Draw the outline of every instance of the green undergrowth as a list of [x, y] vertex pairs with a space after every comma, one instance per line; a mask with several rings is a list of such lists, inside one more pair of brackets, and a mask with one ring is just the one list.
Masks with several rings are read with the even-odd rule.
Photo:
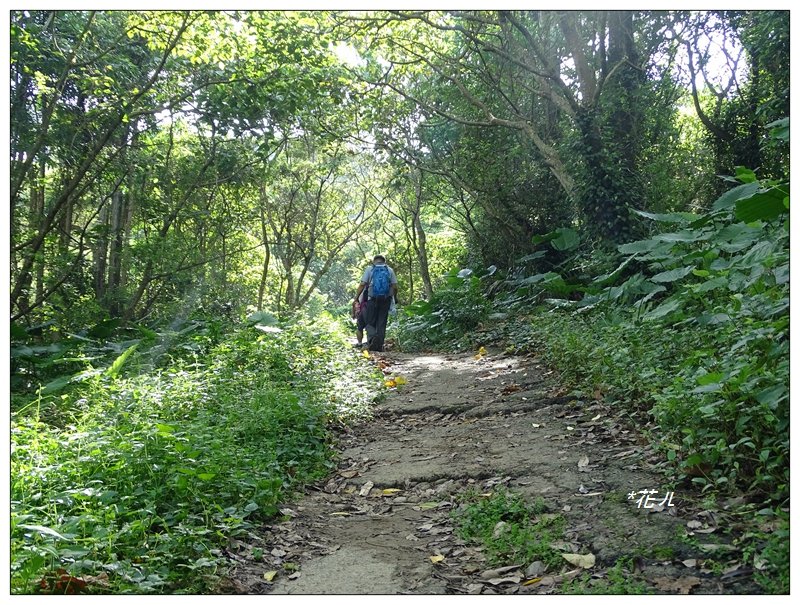
[[11, 591], [15, 593], [51, 592], [124, 593], [193, 593], [211, 591], [225, 564], [222, 548], [230, 537], [244, 535], [277, 513], [280, 502], [290, 498], [301, 485], [324, 476], [332, 466], [332, 426], [367, 416], [380, 384], [374, 369], [354, 353], [333, 321], [317, 318], [313, 325], [301, 322], [264, 332], [250, 325], [210, 339], [199, 337], [167, 352], [167, 362], [152, 364], [152, 354], [142, 349], [128, 354], [125, 373], [119, 365], [49, 393], [18, 396], [11, 420]]
[[519, 565], [526, 566], [535, 561], [540, 561], [546, 565], [551, 574], [566, 564], [560, 552], [552, 547], [552, 543], [562, 540], [566, 522], [563, 516], [546, 512], [548, 507], [540, 499], [532, 505], [527, 504], [522, 497], [501, 487], [486, 495], [474, 490], [462, 493], [460, 505], [452, 513], [457, 525], [459, 536], [468, 541], [481, 545], [490, 565]]

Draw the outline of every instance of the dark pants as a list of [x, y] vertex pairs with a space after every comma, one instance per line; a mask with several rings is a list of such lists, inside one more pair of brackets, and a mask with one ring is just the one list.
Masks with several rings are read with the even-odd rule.
[[367, 304], [366, 321], [367, 342], [369, 351], [383, 351], [386, 327], [391, 301], [391, 296], [373, 298], [369, 299]]

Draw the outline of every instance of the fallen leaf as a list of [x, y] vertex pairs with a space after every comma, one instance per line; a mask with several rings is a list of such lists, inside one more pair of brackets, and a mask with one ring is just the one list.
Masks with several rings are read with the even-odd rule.
[[737, 548], [731, 545], [727, 544], [701, 543], [698, 545], [701, 549], [707, 552], [714, 552], [719, 551], [732, 552], [737, 550]]
[[369, 352], [365, 350], [362, 354], [363, 357], [368, 359], [370, 357]]
[[562, 553], [562, 557], [575, 566], [587, 569], [593, 567], [595, 563], [595, 555], [591, 553], [585, 555], [569, 553]]
[[486, 570], [480, 574], [480, 577], [485, 580], [487, 580], [500, 577], [504, 574], [510, 571], [517, 569], [521, 567], [521, 565], [513, 565], [507, 566]]
[[439, 502], [424, 502], [419, 505], [420, 510], [427, 510], [431, 509], [436, 508], [439, 506]]
[[272, 570], [268, 571], [263, 574], [263, 578], [268, 582], [273, 582], [278, 572], [277, 570]]
[[295, 572], [290, 575], [288, 577], [289, 580], [295, 580], [301, 577], [301, 572], [299, 571]]
[[656, 586], [661, 590], [671, 592], [676, 592], [680, 594], [688, 595], [693, 587], [701, 583], [700, 579], [693, 576], [682, 576], [678, 578], [660, 577], [655, 579]]
[[537, 583], [541, 582], [541, 578], [537, 577], [532, 579], [528, 580], [521, 585], [525, 586], [528, 586]]
[[387, 388], [393, 388], [397, 386], [396, 381], [392, 379], [388, 379], [390, 380], [385, 380], [385, 382], [384, 383]]
[[583, 455], [578, 461], [577, 464], [578, 468], [582, 468], [588, 466], [589, 462], [589, 459], [587, 455]]
[[481, 594], [483, 589], [483, 585], [476, 583], [471, 583], [466, 586], [467, 594], [474, 595]]
[[359, 492], [360, 497], [361, 496], [368, 496], [370, 492], [374, 486], [374, 483], [371, 481], [367, 481], [361, 488]]
[[518, 573], [513, 575], [499, 578], [493, 578], [486, 581], [490, 584], [497, 585], [508, 583], [519, 584], [523, 578]]
[[344, 471], [340, 471], [338, 474], [343, 477], [348, 478], [352, 478], [358, 475], [360, 473], [356, 470], [346, 470]]
[[543, 425], [535, 423], [531, 423], [532, 428], [539, 428]]
[[433, 564], [436, 564], [441, 562], [444, 561], [445, 557], [444, 555], [439, 554], [437, 555], [433, 555], [429, 557], [429, 558]]
[[545, 564], [541, 561], [537, 561], [532, 562], [526, 569], [525, 574], [528, 578], [537, 577], [542, 575], [546, 568]]
[[398, 385], [402, 385], [407, 384], [407, 380], [405, 377], [401, 376], [397, 376], [395, 379], [395, 383]]
[[340, 512], [336, 512], [330, 513], [330, 516], [350, 516], [350, 514], [349, 512], [339, 511]]
[[696, 567], [697, 561], [696, 559], [687, 559], [682, 561], [683, 565], [689, 568], [691, 568]]
[[381, 493], [388, 496], [396, 494], [402, 491], [401, 489], [397, 488], [386, 488], [388, 489], [383, 489]]
[[701, 528], [702, 526], [702, 522], [695, 520], [691, 520], [686, 523], [688, 528], [692, 529]]

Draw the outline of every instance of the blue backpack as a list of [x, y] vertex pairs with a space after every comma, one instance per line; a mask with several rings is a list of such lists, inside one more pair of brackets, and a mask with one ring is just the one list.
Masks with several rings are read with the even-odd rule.
[[371, 276], [372, 286], [372, 297], [388, 297], [390, 290], [390, 275], [388, 267], [385, 265], [375, 265]]

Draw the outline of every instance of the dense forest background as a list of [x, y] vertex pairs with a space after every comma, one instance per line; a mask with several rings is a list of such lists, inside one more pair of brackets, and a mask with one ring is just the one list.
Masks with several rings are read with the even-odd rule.
[[[326, 436], [311, 427], [313, 446], [278, 447], [265, 462], [246, 452], [252, 439], [281, 435], [279, 428], [362, 416], [369, 400], [369, 370], [336, 354], [343, 341], [335, 318], [345, 315], [363, 269], [374, 254], [384, 253], [399, 278], [402, 312], [393, 338], [408, 351], [462, 339], [477, 327], [540, 312], [536, 320], [502, 335], [518, 350], [540, 346], [575, 384], [651, 410], [662, 430], [665, 458], [706, 490], [744, 490], [777, 517], [788, 505], [788, 337], [789, 11], [531, 11], [256, 12], [252, 11], [11, 11], [10, 16], [10, 161], [9, 250], [12, 419], [12, 581], [19, 592], [58, 584], [43, 569], [96, 570], [113, 558], [116, 589], [164, 590], [190, 586], [166, 560], [185, 562], [190, 546], [175, 527], [241, 527], [255, 509], [271, 515], [286, 488], [322, 473]], [[237, 428], [247, 464], [219, 488], [213, 509], [197, 486], [219, 482], [224, 469], [236, 466], [213, 431], [177, 439], [182, 422], [207, 422], [212, 415]], [[153, 526], [173, 528], [157, 547], [163, 565], [152, 567], [136, 535]], [[223, 414], [224, 395], [243, 392], [235, 378], [263, 396], [247, 409], [239, 398]], [[338, 392], [340, 407], [314, 410], [298, 404], [297, 392], [331, 403], [330, 388]], [[164, 476], [133, 455], [143, 449], [163, 458]], [[263, 329], [258, 343], [234, 326], [250, 321]], [[172, 498], [184, 504], [168, 519], [157, 508]], [[97, 517], [108, 502], [119, 504], [114, 521]], [[283, 330], [281, 340], [259, 350], [271, 330]], [[194, 558], [194, 572], [212, 566], [213, 556]], [[267, 400], [281, 402], [266, 425]], [[103, 463], [87, 453], [114, 451]], [[65, 536], [85, 536], [67, 549]], [[103, 555], [102, 540], [118, 545]]]

